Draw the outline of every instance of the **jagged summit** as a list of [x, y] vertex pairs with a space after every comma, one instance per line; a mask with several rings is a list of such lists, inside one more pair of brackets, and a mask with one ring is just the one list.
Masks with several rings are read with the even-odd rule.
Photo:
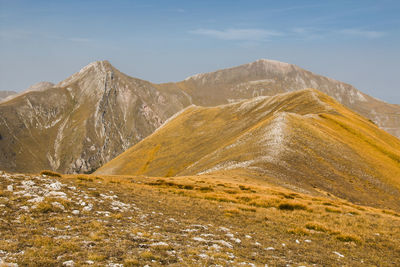
[[71, 76], [65, 80], [57, 84], [57, 87], [64, 87], [79, 80], [84, 78], [88, 78], [98, 80], [104, 80], [107, 75], [113, 75], [115, 68], [111, 65], [109, 61], [105, 60], [101, 61], [96, 61], [89, 64], [84, 67], [79, 71], [75, 73]]
[[108, 60], [102, 60], [100, 61], [95, 61], [91, 63], [90, 63], [84, 67], [78, 72], [81, 73], [82, 73], [90, 69], [93, 69], [97, 71], [108, 71], [114, 68]]

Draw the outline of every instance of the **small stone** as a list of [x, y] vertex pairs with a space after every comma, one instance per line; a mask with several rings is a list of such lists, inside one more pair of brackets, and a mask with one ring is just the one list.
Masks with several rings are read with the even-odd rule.
[[60, 190], [62, 186], [62, 185], [61, 183], [57, 181], [57, 182], [52, 183], [45, 186], [49, 189], [56, 190]]
[[93, 205], [92, 204], [88, 204], [88, 206], [85, 206], [83, 209], [83, 211], [91, 211], [93, 207]]
[[193, 237], [193, 240], [200, 242], [206, 242], [208, 241], [200, 237]]
[[72, 260], [68, 260], [70, 261], [66, 261], [61, 264], [64, 266], [71, 267], [75, 266], [75, 262]]
[[158, 242], [150, 244], [150, 246], [158, 246], [156, 247], [165, 246], [165, 247], [169, 246], [168, 243], [160, 241], [161, 242]]
[[8, 185], [7, 188], [8, 191], [13, 191], [13, 185]]
[[72, 214], [77, 215], [79, 215], [80, 211], [78, 210], [74, 210], [73, 209]]
[[207, 259], [210, 257], [206, 254], [199, 254], [198, 256], [202, 259]]
[[214, 241], [214, 242], [227, 247], [229, 248], [233, 248], [233, 245], [226, 241], [222, 240], [218, 240]]
[[231, 239], [231, 240], [239, 244], [240, 242], [241, 244], [241, 240], [238, 238], [235, 238]]
[[338, 258], [344, 258], [344, 255], [343, 255], [338, 252], [334, 251], [333, 253], [337, 255], [338, 256], [340, 257]]
[[36, 197], [32, 199], [28, 200], [28, 202], [40, 203], [41, 202], [45, 199], [44, 198], [40, 196]]

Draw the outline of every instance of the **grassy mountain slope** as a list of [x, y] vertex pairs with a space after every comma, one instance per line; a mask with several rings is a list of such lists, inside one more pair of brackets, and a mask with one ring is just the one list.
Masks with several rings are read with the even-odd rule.
[[167, 123], [150, 136], [100, 168], [96, 173], [105, 174], [167, 176], [193, 175], [239, 169], [245, 169], [250, 173], [256, 173], [263, 179], [275, 184], [285, 186], [302, 192], [317, 193], [322, 190], [357, 203], [400, 209], [400, 141], [380, 129], [370, 121], [351, 111], [321, 92], [310, 89], [268, 97], [261, 97], [232, 104], [208, 108], [192, 106], [188, 108]]

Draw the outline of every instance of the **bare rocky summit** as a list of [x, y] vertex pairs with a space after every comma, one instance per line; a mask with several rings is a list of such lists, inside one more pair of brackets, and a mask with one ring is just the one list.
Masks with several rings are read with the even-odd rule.
[[57, 84], [41, 83], [32, 87], [30, 91], [17, 96], [0, 104], [0, 169], [11, 171], [34, 172], [43, 169], [50, 169], [68, 173], [92, 172], [153, 132], [174, 114], [191, 105], [211, 106], [233, 102], [258, 96], [269, 96], [280, 93], [308, 88], [315, 88], [333, 97], [343, 104], [370, 119], [383, 129], [398, 137], [400, 136], [400, 106], [383, 102], [362, 93], [350, 85], [311, 73], [294, 65], [270, 60], [258, 60], [258, 61], [232, 68], [209, 73], [195, 75], [177, 83], [155, 84], [128, 76], [115, 69], [108, 61], [100, 61], [92, 63], [65, 80]]

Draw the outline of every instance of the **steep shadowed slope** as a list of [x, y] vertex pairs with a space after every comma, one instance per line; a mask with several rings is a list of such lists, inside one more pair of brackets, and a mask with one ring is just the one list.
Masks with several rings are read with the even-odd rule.
[[328, 96], [314, 89], [309, 89], [277, 95], [272, 97], [259, 97], [241, 102], [208, 108], [192, 106], [186, 109], [148, 137], [96, 171], [97, 174], [168, 176], [192, 175], [239, 169], [243, 169], [259, 174], [262, 179], [297, 190], [309, 192], [321, 189], [343, 198], [364, 204], [400, 207], [400, 141], [377, 127], [371, 122], [346, 108]]

